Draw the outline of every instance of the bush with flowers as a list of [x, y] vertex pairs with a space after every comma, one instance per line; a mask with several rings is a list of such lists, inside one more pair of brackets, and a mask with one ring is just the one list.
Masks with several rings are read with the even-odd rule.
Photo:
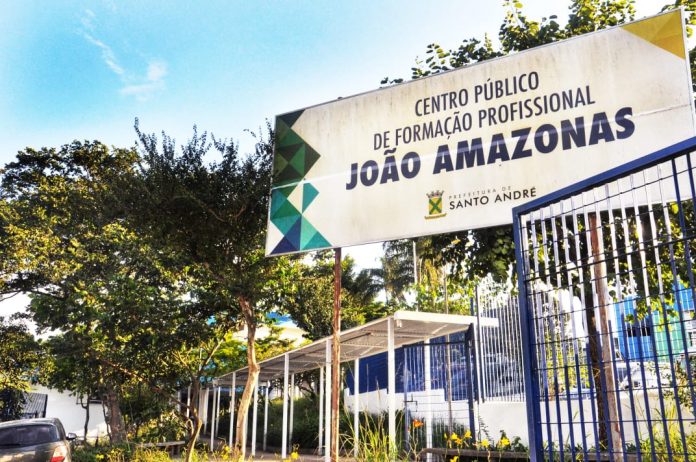
[[[473, 452], [485, 452], [489, 461], [493, 455], [496, 460], [503, 459], [503, 453], [516, 452], [528, 453], [527, 447], [521, 443], [520, 437], [516, 437], [511, 441], [507, 436], [505, 432], [501, 431], [501, 437], [496, 441], [487, 435], [479, 439], [474, 438], [470, 430], [466, 430], [462, 435], [458, 435], [455, 431], [450, 434], [444, 433], [444, 438], [448, 449], [456, 450], [456, 455], [449, 458], [449, 462], [460, 462], [460, 456], [465, 455], [469, 456]], [[479, 456], [472, 456], [477, 459]]]

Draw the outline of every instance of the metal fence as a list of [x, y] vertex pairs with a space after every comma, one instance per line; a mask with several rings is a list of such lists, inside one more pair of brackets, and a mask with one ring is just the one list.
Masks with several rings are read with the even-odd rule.
[[418, 448], [446, 447], [447, 440], [444, 436], [463, 435], [468, 431], [475, 435], [474, 399], [476, 378], [473, 329], [465, 333], [439, 338], [426, 343], [420, 343], [404, 347], [403, 377], [404, 417], [404, 442], [407, 453]]
[[529, 368], [525, 380], [531, 452], [534, 460], [696, 460], [695, 382], [696, 328], [694, 318], [694, 260], [696, 253], [696, 188], [694, 180], [696, 137], [515, 209], [514, 220], [524, 351]]
[[475, 302], [476, 306], [474, 312], [483, 317], [497, 319], [499, 323], [498, 327], [480, 327], [477, 331], [478, 338], [477, 345], [477, 369], [479, 373], [479, 397], [482, 402], [489, 401], [524, 401], [524, 380], [520, 321], [518, 300], [510, 284], [495, 283], [490, 275], [477, 285]]
[[[471, 314], [478, 317], [498, 319], [498, 327], [480, 327], [475, 325], [467, 331], [406, 346], [395, 350], [397, 407], [404, 412], [398, 415], [398, 442], [408, 453], [427, 447], [447, 447], [448, 441], [445, 435], [474, 435], [487, 425], [480, 412], [486, 402], [523, 402], [525, 398], [519, 304], [512, 286], [495, 282], [489, 277], [477, 284], [476, 295], [471, 301]], [[385, 410], [387, 401], [386, 352], [360, 359], [359, 387], [361, 410], [376, 415]], [[352, 365], [348, 365], [346, 372], [346, 385], [351, 396], [355, 393]], [[514, 422], [510, 421], [507, 428], [514, 431]], [[352, 401], [346, 400], [348, 407], [352, 410]]]

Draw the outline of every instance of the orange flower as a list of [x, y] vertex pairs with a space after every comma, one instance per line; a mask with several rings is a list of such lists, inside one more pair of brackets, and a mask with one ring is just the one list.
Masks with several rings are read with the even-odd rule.
[[413, 427], [416, 428], [422, 427], [424, 424], [423, 422], [417, 419], [414, 419], [413, 423]]

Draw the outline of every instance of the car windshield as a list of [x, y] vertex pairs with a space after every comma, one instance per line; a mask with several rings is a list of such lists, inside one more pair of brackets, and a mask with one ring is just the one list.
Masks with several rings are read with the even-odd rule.
[[19, 426], [0, 428], [0, 447], [15, 447], [30, 446], [59, 441], [57, 429], [50, 425], [26, 425], [24, 426]]

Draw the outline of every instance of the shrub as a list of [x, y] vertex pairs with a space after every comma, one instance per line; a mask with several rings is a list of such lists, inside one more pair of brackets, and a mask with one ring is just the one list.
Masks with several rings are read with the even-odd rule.
[[138, 448], [128, 444], [122, 445], [92, 446], [81, 446], [76, 448], [73, 452], [72, 462], [172, 462], [166, 451], [150, 448]]
[[171, 462], [171, 459], [167, 453], [167, 452], [161, 450], [145, 448], [138, 448], [132, 453], [132, 457], [131, 462]]

